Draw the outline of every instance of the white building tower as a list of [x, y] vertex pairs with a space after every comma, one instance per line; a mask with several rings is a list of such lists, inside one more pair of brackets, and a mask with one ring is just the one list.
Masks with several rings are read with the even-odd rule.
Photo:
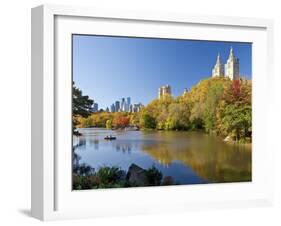
[[224, 77], [224, 69], [223, 64], [221, 64], [220, 58], [220, 54], [218, 54], [216, 63], [213, 69], [212, 70], [212, 77]]
[[234, 57], [233, 49], [231, 46], [229, 57], [226, 64], [225, 65], [225, 77], [227, 77], [231, 79], [232, 80], [238, 80], [239, 78], [239, 59]]

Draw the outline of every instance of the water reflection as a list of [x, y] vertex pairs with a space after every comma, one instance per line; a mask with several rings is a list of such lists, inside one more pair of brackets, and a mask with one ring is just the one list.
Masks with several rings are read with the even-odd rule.
[[121, 151], [122, 153], [126, 153], [130, 154], [132, 150], [133, 147], [132, 144], [129, 143], [127, 144], [113, 143], [112, 145], [115, 150], [117, 151]]
[[[149, 154], [154, 159], [160, 162], [161, 164], [170, 165], [175, 161], [179, 161], [184, 164], [191, 167], [199, 176], [210, 182], [220, 182], [243, 181], [251, 181], [251, 147], [246, 145], [231, 145], [222, 142], [215, 137], [204, 136], [197, 134], [193, 134], [191, 140], [181, 139], [177, 133], [177, 138], [178, 142], [160, 143], [149, 145], [142, 145], [142, 150]], [[171, 139], [175, 139], [174, 135], [171, 135]], [[200, 136], [200, 141], [196, 139]]]
[[[118, 166], [127, 171], [130, 164], [134, 163], [145, 169], [154, 165], [166, 176], [172, 176], [178, 183], [191, 184], [195, 183], [216, 182], [251, 181], [251, 145], [232, 145], [224, 142], [219, 138], [201, 133], [197, 132], [180, 132], [170, 131], [166, 132], [152, 131], [147, 132], [137, 131], [129, 131], [123, 132], [100, 129], [82, 129], [83, 136], [74, 139], [74, 145], [78, 144], [75, 152], [81, 156], [81, 161], [91, 165], [93, 167], [98, 167], [103, 165], [114, 166]], [[116, 136], [118, 140], [107, 141], [102, 138], [109, 134]]]

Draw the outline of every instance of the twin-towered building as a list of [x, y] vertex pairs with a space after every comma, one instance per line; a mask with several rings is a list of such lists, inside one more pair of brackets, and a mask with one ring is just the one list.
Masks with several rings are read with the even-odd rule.
[[[235, 57], [234, 52], [232, 47], [231, 47], [228, 59], [227, 60], [226, 64], [222, 64], [220, 57], [220, 54], [218, 54], [216, 63], [212, 70], [212, 76], [213, 78], [220, 77], [228, 78], [232, 80], [236, 80], [240, 79], [239, 64], [239, 59]], [[158, 90], [158, 98], [160, 99], [166, 95], [172, 95], [172, 90], [170, 85], [164, 85], [166, 86], [161, 86]], [[188, 91], [186, 88], [183, 93], [184, 96]]]
[[239, 69], [239, 59], [235, 57], [233, 50], [233, 48], [231, 47], [229, 56], [225, 65], [224, 66], [221, 62], [220, 55], [218, 54], [216, 63], [212, 71], [212, 77], [224, 77], [229, 78], [232, 80], [237, 80], [240, 78]]
[[[212, 70], [212, 76], [213, 78], [218, 77], [223, 77], [228, 78], [232, 80], [236, 80], [240, 79], [239, 68], [239, 59], [235, 57], [234, 52], [232, 47], [231, 47], [228, 59], [227, 60], [226, 64], [222, 64], [221, 62], [220, 55], [218, 54], [216, 63]], [[110, 111], [113, 112], [139, 112], [140, 110], [143, 106], [141, 103], [135, 104], [131, 104], [131, 98], [127, 96], [126, 100], [125, 98], [121, 98], [121, 101], [117, 101], [111, 105], [111, 107]], [[161, 86], [158, 90], [158, 98], [160, 99], [163, 97], [167, 95], [172, 95], [172, 90], [170, 85], [164, 85], [166, 86]], [[183, 95], [187, 93], [188, 91], [186, 88], [183, 93]]]

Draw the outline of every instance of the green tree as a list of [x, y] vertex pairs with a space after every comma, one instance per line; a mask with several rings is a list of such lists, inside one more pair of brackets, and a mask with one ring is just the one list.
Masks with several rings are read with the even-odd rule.
[[147, 113], [144, 113], [141, 118], [141, 124], [144, 128], [151, 129], [155, 129], [156, 127], [156, 122], [155, 118]]
[[150, 186], [159, 186], [161, 182], [163, 175], [155, 166], [150, 167], [152, 168], [148, 168], [145, 172], [146, 179], [147, 181], [147, 185]]
[[88, 117], [92, 112], [93, 99], [92, 101], [89, 97], [90, 96], [83, 95], [81, 90], [76, 87], [74, 82], [73, 81], [72, 96], [73, 94], [72, 109], [72, 120], [73, 130], [73, 134], [78, 135], [79, 135], [78, 130], [77, 132], [76, 127], [78, 124], [79, 123], [77, 119], [79, 116], [84, 117]]
[[250, 135], [251, 131], [252, 124], [251, 115], [252, 108], [248, 105], [240, 106], [242, 105], [235, 104], [227, 105], [224, 111], [224, 116], [222, 120], [222, 129], [228, 134], [233, 137], [237, 141], [244, 139], [248, 136]]
[[206, 100], [204, 104], [204, 111], [203, 118], [205, 129], [208, 132], [210, 132], [214, 130], [215, 129], [216, 119], [216, 111], [217, 107], [222, 95], [224, 90], [222, 84], [220, 83], [212, 83], [210, 87], [206, 97]]
[[131, 125], [135, 126], [140, 127], [140, 117], [141, 113], [139, 112], [133, 112], [135, 113], [131, 113], [130, 116], [130, 125]]
[[165, 124], [165, 128], [169, 130], [180, 130], [187, 129], [189, 126], [189, 110], [187, 105], [183, 103], [177, 102], [176, 102], [169, 105], [169, 112], [168, 117]]

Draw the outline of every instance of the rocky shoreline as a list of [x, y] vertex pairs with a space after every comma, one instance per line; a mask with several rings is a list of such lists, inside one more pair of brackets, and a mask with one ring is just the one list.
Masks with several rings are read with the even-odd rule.
[[137, 165], [133, 163], [129, 167], [127, 172], [117, 167], [100, 167], [97, 171], [89, 166], [84, 164], [74, 167], [73, 180], [73, 190], [93, 189], [106, 188], [131, 187], [157, 186], [175, 185], [176, 184], [174, 180], [171, 176], [167, 176], [163, 177], [163, 174], [154, 166], [147, 169], [144, 169]]

